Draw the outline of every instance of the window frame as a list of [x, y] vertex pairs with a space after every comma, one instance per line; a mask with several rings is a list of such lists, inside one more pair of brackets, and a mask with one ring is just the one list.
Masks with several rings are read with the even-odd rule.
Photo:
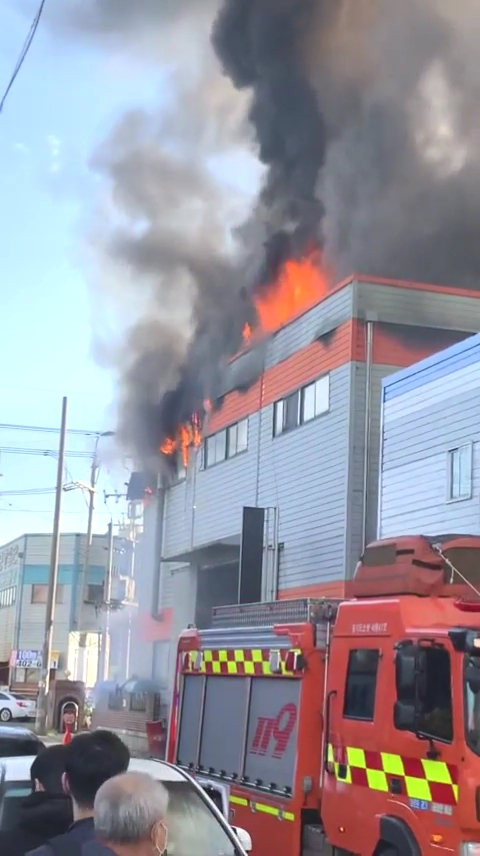
[[[447, 502], [450, 503], [472, 500], [473, 492], [473, 464], [474, 460], [473, 453], [473, 442], [462, 443], [456, 446], [449, 448], [447, 452]], [[469, 470], [468, 477], [469, 486], [467, 493], [460, 493], [462, 481], [461, 468], [462, 464], [461, 459], [461, 453], [467, 451], [468, 459], [467, 465]], [[458, 495], [455, 491], [455, 483], [454, 468], [455, 454], [458, 454]]]
[[[289, 394], [274, 402], [273, 411], [273, 437], [277, 437], [294, 430], [304, 424], [308, 424], [330, 412], [330, 371], [305, 384]], [[297, 395], [297, 416], [295, 425], [287, 425], [287, 401], [292, 398]], [[308, 392], [313, 390], [313, 410], [310, 415], [306, 416], [305, 409], [305, 405]], [[317, 397], [323, 398], [324, 393], [318, 391], [323, 387], [319, 385], [326, 386], [327, 400], [327, 406], [317, 404]]]
[[[373, 723], [375, 718], [378, 682], [378, 674], [382, 653], [380, 648], [376, 647], [370, 647], [365, 645], [349, 649], [344, 687], [342, 718], [349, 721]], [[349, 682], [352, 675], [365, 674], [371, 676], [373, 671], [374, 683], [373, 704], [371, 716], [361, 716], [353, 715], [347, 711], [347, 703], [349, 691]], [[376, 655], [375, 662], [375, 670], [365, 672], [365, 670], [356, 669], [352, 669], [352, 661], [354, 656], [358, 655], [359, 652], [368, 652]]]
[[[206, 437], [204, 442], [203, 465], [203, 469], [210, 469], [215, 466], [240, 455], [248, 451], [249, 418], [245, 417], [242, 419], [238, 420], [225, 428]], [[224, 456], [217, 458], [216, 452], [213, 460], [209, 463], [209, 449], [212, 445], [216, 450], [218, 439], [221, 435], [225, 435]], [[240, 427], [245, 425], [245, 446], [239, 449], [238, 446]], [[235, 431], [235, 444], [230, 441]]]
[[[31, 594], [30, 603], [33, 605], [46, 605], [48, 598], [48, 584], [31, 584]], [[64, 584], [57, 584], [55, 602], [56, 605], [64, 605]], [[39, 590], [37, 589], [42, 589], [42, 591], [45, 591], [45, 599], [38, 600], [34, 598], [35, 590]]]

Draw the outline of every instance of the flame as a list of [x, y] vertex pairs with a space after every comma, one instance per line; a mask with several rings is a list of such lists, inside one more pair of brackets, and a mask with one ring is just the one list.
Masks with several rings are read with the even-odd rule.
[[258, 324], [255, 331], [249, 323], [244, 324], [242, 335], [244, 344], [249, 345], [256, 332], [260, 334], [271, 333], [278, 329], [298, 315], [315, 305], [323, 297], [328, 293], [327, 278], [322, 267], [321, 254], [317, 251], [311, 253], [301, 260], [291, 259], [285, 262], [277, 279], [265, 287], [254, 298], [255, 307], [257, 312]]
[[242, 333], [242, 337], [244, 341], [246, 343], [250, 342], [252, 338], [253, 332], [251, 325], [247, 323], [245, 323]]
[[314, 252], [301, 261], [292, 259], [285, 262], [277, 280], [268, 286], [256, 297], [255, 302], [260, 328], [263, 333], [273, 332], [293, 318], [316, 304], [327, 292], [327, 280], [321, 266], [321, 258], [319, 252]]
[[199, 415], [196, 413], [192, 415], [191, 422], [180, 425], [175, 437], [167, 437], [160, 447], [160, 452], [168, 456], [172, 455], [177, 452], [181, 454], [182, 460], [185, 467], [188, 467], [190, 448], [198, 448], [201, 444], [202, 438]]

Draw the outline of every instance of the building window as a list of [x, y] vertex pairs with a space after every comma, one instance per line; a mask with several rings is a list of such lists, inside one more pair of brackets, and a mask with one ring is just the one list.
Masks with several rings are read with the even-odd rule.
[[104, 588], [103, 584], [89, 584], [87, 590], [87, 597], [86, 602], [95, 604], [99, 604], [103, 602], [104, 596]]
[[246, 451], [248, 447], [248, 419], [244, 419], [215, 434], [211, 435], [205, 439], [204, 464], [207, 468]]
[[177, 454], [176, 472], [176, 476], [178, 482], [186, 480], [187, 474], [187, 468], [185, 464], [184, 457], [182, 453]]
[[329, 411], [330, 376], [327, 375], [304, 387], [301, 392], [301, 422], [305, 423]]
[[473, 461], [473, 449], [472, 444], [466, 444], [448, 451], [448, 500], [470, 499], [472, 495]]
[[351, 719], [369, 721], [373, 721], [374, 715], [378, 665], [379, 661], [379, 651], [375, 649], [356, 649], [350, 651], [348, 665], [345, 692], [343, 717]]
[[[38, 584], [33, 584], [31, 592], [31, 604], [47, 604], [48, 589], [48, 585]], [[64, 600], [64, 585], [57, 585], [56, 596], [56, 604], [63, 604]]]
[[329, 411], [330, 403], [330, 376], [326, 375], [274, 403], [274, 414], [273, 435], [277, 436], [300, 425], [310, 421]]
[[16, 601], [16, 586], [4, 589], [0, 593], [0, 609], [9, 607], [13, 605]]

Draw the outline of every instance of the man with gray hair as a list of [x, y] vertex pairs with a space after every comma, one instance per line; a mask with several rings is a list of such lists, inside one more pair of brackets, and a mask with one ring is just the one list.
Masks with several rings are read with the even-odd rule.
[[147, 774], [135, 772], [128, 772], [116, 776], [105, 782], [98, 791], [94, 803], [94, 818], [95, 834], [101, 846], [92, 843], [83, 849], [83, 853], [87, 856], [104, 853], [106, 848], [118, 856], [162, 856], [167, 846], [167, 829], [164, 823], [168, 807], [168, 794], [163, 784]]

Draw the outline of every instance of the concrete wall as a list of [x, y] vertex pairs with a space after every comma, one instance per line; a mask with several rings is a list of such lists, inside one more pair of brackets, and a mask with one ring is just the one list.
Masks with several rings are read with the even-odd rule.
[[[480, 533], [480, 336], [474, 336], [434, 357], [393, 375], [384, 384], [383, 389], [380, 500], [378, 531], [381, 538], [403, 534]], [[451, 498], [449, 490], [451, 449], [472, 443], [471, 491], [465, 498]]]

